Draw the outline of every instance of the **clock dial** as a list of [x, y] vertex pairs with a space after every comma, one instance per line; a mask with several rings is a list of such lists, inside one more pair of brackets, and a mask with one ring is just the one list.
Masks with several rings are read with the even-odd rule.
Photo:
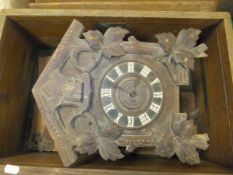
[[145, 126], [149, 124], [157, 118], [162, 107], [164, 94], [160, 80], [156, 73], [148, 66], [138, 62], [130, 61], [128, 62], [123, 62], [112, 67], [105, 75], [101, 83], [100, 96], [101, 106], [106, 116], [116, 125], [124, 128], [131, 129], [140, 128]]

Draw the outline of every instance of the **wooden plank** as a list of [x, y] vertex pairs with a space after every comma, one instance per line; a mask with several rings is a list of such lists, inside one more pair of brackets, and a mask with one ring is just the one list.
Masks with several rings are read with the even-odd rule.
[[26, 175], [31, 174], [57, 174], [65, 175], [84, 174], [104, 174], [127, 175], [135, 174], [150, 175], [163, 175], [168, 174], [183, 175], [187, 174], [194, 175], [223, 174], [232, 174], [232, 167], [223, 167], [210, 162], [204, 161], [199, 165], [191, 167], [183, 164], [174, 159], [166, 160], [168, 159], [161, 158], [154, 156], [150, 156], [130, 155], [120, 161], [114, 162], [107, 162], [103, 160], [99, 157], [93, 157], [86, 162], [81, 163], [75, 168], [64, 168], [57, 153], [29, 153], [20, 155], [7, 158], [0, 159], [0, 174], [3, 170], [3, 165], [7, 164], [20, 165], [20, 174]]
[[35, 50], [34, 46], [30, 42], [29, 37], [23, 32], [21, 28], [8, 19], [7, 19], [4, 26], [3, 31], [3, 35], [0, 42], [0, 136], [1, 140], [0, 145], [0, 156], [8, 154], [17, 152], [21, 149], [22, 143], [22, 139], [24, 127], [25, 116], [27, 112], [30, 93], [30, 90], [32, 86], [32, 82], [33, 70], [35, 65], [33, 57]]
[[5, 9], [0, 12], [1, 15], [3, 15], [11, 17], [21, 16], [28, 17], [37, 17], [41, 16], [56, 17], [54, 16], [61, 17], [83, 17], [100, 17], [98, 18], [107, 17], [121, 17], [128, 18], [126, 17], [154, 18], [158, 17], [156, 18], [185, 19], [223, 19], [231, 19], [231, 17], [229, 13], [223, 12], [193, 12], [168, 11], [148, 11], [126, 10], [104, 10], [106, 11], [98, 10], [71, 10], [59, 9], [55, 10], [45, 9], [39, 9], [35, 10], [31, 9]]
[[108, 9], [117, 10], [148, 10], [153, 11], [151, 10], [160, 11], [174, 11], [172, 10], [181, 11], [215, 11], [217, 6], [215, 5], [217, 5], [215, 1], [206, 0], [192, 1], [183, 1], [185, 0], [178, 1], [170, 0], [162, 1], [164, 0], [152, 1], [129, 1], [131, 2], [119, 0], [121, 1], [105, 1], [101, 2], [97, 1], [87, 1], [65, 2], [37, 3], [31, 3], [29, 4], [30, 8], [49, 9], [95, 9], [110, 10]]
[[[100, 2], [112, 1], [112, 2], [116, 0], [34, 0], [34, 2], [39, 3], [53, 3], [57, 2], [61, 3], [68, 2], [90, 2], [90, 1], [94, 2], [98, 2], [102, 3]], [[220, 1], [218, 0], [204, 0], [208, 2], [213, 2], [217, 3]], [[200, 2], [200, 0], [187, 0], [190, 2]], [[127, 2], [134, 2], [139, 0], [124, 0]], [[146, 0], [148, 1], [155, 2], [160, 1], [162, 0]], [[163, 0], [164, 2], [167, 1], [178, 1], [176, 0]], [[182, 1], [188, 1], [186, 0], [179, 0]]]
[[[150, 16], [143, 18], [140, 17], [145, 13], [137, 14], [131, 11], [121, 11], [122, 16], [126, 17], [118, 17], [121, 16], [118, 11], [108, 11], [109, 13], [105, 11], [98, 11], [98, 13], [93, 13], [93, 16], [88, 16], [95, 11], [84, 11], [89, 13], [82, 13], [84, 10], [76, 11], [76, 12], [80, 12], [81, 15], [78, 14], [78, 20], [84, 24], [87, 30], [91, 29], [96, 28], [97, 24], [102, 23], [126, 24], [129, 29], [134, 32], [133, 34], [140, 39], [141, 38], [148, 41], [155, 41], [154, 34], [162, 32], [173, 32], [177, 33], [179, 29], [190, 27], [199, 28], [201, 29], [217, 23], [219, 20], [212, 19], [210, 20], [208, 19], [204, 20], [196, 18], [191, 20], [191, 15], [189, 18], [188, 11], [185, 19], [183, 13], [181, 18], [174, 18], [174, 16], [168, 16], [163, 18], [159, 17], [151, 17], [152, 12], [145, 12]], [[37, 16], [33, 17], [34, 23], [31, 22], [31, 17], [27, 17], [19, 19], [19, 24], [29, 32], [33, 36], [42, 43], [47, 45], [50, 47], [56, 47], [62, 37], [73, 19], [77, 17], [72, 15], [72, 11], [70, 11], [70, 15], [62, 16], [59, 17], [59, 20], [55, 20], [48, 15], [50, 14], [41, 14]], [[14, 20], [18, 20], [18, 16], [13, 15], [9, 17]], [[141, 28], [142, 25], [146, 26], [150, 25], [150, 27]], [[165, 14], [163, 11], [157, 14]], [[127, 14], [130, 14], [134, 16], [128, 16]], [[59, 12], [62, 14], [62, 11]], [[104, 13], [106, 13], [105, 17]], [[201, 17], [205, 17], [204, 15]]]

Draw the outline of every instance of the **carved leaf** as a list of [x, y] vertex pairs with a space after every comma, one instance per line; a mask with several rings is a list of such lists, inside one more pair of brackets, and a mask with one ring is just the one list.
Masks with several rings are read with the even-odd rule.
[[188, 68], [189, 69], [194, 70], [194, 59], [192, 53], [184, 51], [180, 52], [178, 51], [174, 53], [173, 53], [172, 57], [175, 62], [175, 64], [179, 64], [183, 66], [184, 68]]
[[174, 122], [172, 128], [173, 128], [173, 132], [174, 132], [176, 136], [180, 136], [182, 137], [186, 136], [190, 136], [194, 134], [195, 134], [195, 127], [193, 123], [193, 120], [186, 120], [184, 121], [178, 124], [180, 125], [176, 126], [175, 126]]
[[175, 150], [177, 156], [182, 163], [187, 163], [191, 165], [198, 164], [200, 163], [200, 160], [198, 152], [196, 151], [196, 147], [189, 141], [191, 140], [180, 138], [177, 139], [177, 144]]
[[195, 134], [197, 135], [193, 135], [190, 141], [195, 147], [200, 149], [205, 150], [208, 148], [209, 144], [207, 143], [209, 140], [209, 138], [207, 134]]
[[201, 44], [195, 47], [190, 50], [195, 57], [198, 58], [207, 57], [208, 55], [204, 52], [208, 49], [207, 46], [205, 44]]
[[160, 133], [164, 132], [163, 133], [160, 137], [160, 138], [156, 140], [156, 145], [155, 154], [160, 156], [163, 157], [168, 157], [168, 158], [172, 157], [175, 153], [175, 143], [174, 138], [171, 132], [169, 132], [163, 131]]
[[97, 30], [94, 31], [90, 30], [87, 32], [83, 33], [83, 35], [91, 48], [95, 50], [99, 50], [100, 49], [104, 39], [103, 34]]
[[129, 37], [127, 42], [122, 42], [121, 45], [124, 49], [125, 50], [130, 53], [147, 54], [149, 54], [156, 57], [160, 57], [165, 56], [165, 52], [164, 51], [158, 43], [152, 43], [142, 42], [138, 41], [135, 37], [131, 36], [132, 37]]
[[94, 133], [88, 133], [84, 135], [83, 135], [80, 137], [76, 139], [76, 146], [75, 150], [81, 154], [83, 154], [87, 153], [89, 155], [93, 154], [98, 150], [97, 141], [96, 143], [97, 137]]
[[[194, 68], [194, 58], [206, 57], [207, 55], [208, 54], [204, 53], [207, 49], [207, 47], [205, 44], [201, 44], [197, 46], [196, 46], [199, 35], [202, 32], [199, 30], [191, 28], [190, 28], [188, 29], [184, 29], [180, 31], [177, 37], [177, 38], [171, 33], [164, 33], [156, 35], [157, 40], [158, 39], [159, 43], [164, 49], [167, 53], [173, 59], [175, 64], [179, 64], [186, 68], [193, 70]], [[164, 57], [164, 59], [168, 58], [170, 57]]]
[[104, 129], [100, 129], [100, 132], [90, 133], [84, 135], [80, 138], [76, 140], [76, 151], [82, 154], [86, 153], [90, 155], [91, 154], [95, 153], [98, 149], [98, 151], [101, 157], [105, 160], [111, 160], [115, 161], [115, 160], [123, 158], [124, 156], [121, 152], [115, 140], [121, 136], [122, 131], [120, 130], [110, 128], [106, 128]]
[[128, 32], [129, 34], [129, 31], [125, 29], [118, 27], [111, 27], [105, 32], [104, 37], [104, 44], [102, 48], [103, 55], [107, 58], [109, 58], [109, 59], [113, 56], [121, 56], [125, 54], [127, 54], [126, 53], [120, 44], [123, 40], [123, 39]]
[[154, 36], [158, 39], [159, 43], [164, 49], [167, 53], [171, 53], [173, 50], [173, 48], [176, 38], [172, 33], [161, 33], [163, 34], [158, 34]]
[[115, 140], [109, 139], [110, 138], [99, 137], [98, 140], [98, 149], [99, 153], [104, 160], [110, 160], [115, 161], [115, 160], [123, 158], [124, 156], [121, 152], [116, 143]]
[[189, 165], [199, 164], [200, 162], [199, 153], [198, 155], [197, 149], [203, 149], [204, 150], [208, 148], [208, 143], [207, 143], [209, 139], [207, 134], [195, 134], [195, 127], [192, 120], [187, 120], [187, 116], [188, 115], [184, 114], [177, 113], [173, 115], [173, 120], [171, 124], [171, 128], [170, 129], [164, 128], [162, 128], [155, 130], [154, 137], [155, 146], [156, 146], [155, 154], [160, 156], [163, 157], [172, 157], [175, 153], [181, 162], [191, 164]]
[[175, 50], [179, 50], [183, 48], [191, 49], [192, 48], [196, 45], [196, 41], [198, 40], [199, 36], [199, 35], [201, 32], [201, 31], [197, 29], [190, 28], [188, 29], [182, 29], [179, 33], [176, 39], [176, 41], [174, 45], [175, 46]]
[[104, 37], [104, 44], [115, 43], [117, 42], [118, 43], [122, 42], [124, 37], [125, 37], [125, 35], [129, 33], [129, 31], [120, 27], [112, 27], [110, 28], [105, 32]]
[[126, 54], [126, 53], [120, 44], [120, 42], [115, 42], [113, 43], [105, 44], [102, 48], [103, 55], [107, 58], [109, 58], [109, 59], [113, 56], [121, 56], [125, 54]]

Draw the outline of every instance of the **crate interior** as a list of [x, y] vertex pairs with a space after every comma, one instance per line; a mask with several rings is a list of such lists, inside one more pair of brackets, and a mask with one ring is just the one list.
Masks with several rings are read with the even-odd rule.
[[199, 42], [205, 42], [209, 49], [207, 52], [210, 57], [196, 60], [195, 70], [192, 74], [192, 86], [188, 88], [184, 88], [183, 91], [193, 92], [195, 97], [195, 106], [199, 109], [198, 128], [199, 132], [208, 132], [210, 139], [210, 146], [208, 150], [200, 153], [201, 157], [203, 161], [200, 165], [192, 167], [180, 163], [176, 158], [168, 159], [151, 156], [130, 155], [118, 162], [104, 162], [99, 157], [91, 158], [84, 163], [80, 164], [77, 168], [92, 169], [114, 169], [147, 171], [152, 172], [156, 171], [183, 172], [212, 172], [226, 173], [231, 172], [231, 168], [233, 164], [232, 141], [230, 124], [232, 117], [229, 111], [232, 103], [231, 99], [232, 95], [232, 84], [230, 76], [230, 69], [226, 38], [223, 19], [187, 19], [167, 18], [117, 17], [104, 17], [50, 16], [8, 16], [5, 21], [5, 24], [1, 38], [0, 49], [0, 103], [1, 107], [0, 112], [0, 134], [1, 138], [0, 147], [1, 164], [9, 163], [14, 164], [34, 166], [43, 166], [62, 167], [62, 164], [56, 152], [50, 153], [31, 152], [25, 149], [25, 143], [29, 135], [30, 125], [33, 117], [34, 101], [31, 93], [31, 89], [37, 78], [38, 60], [39, 54], [43, 51], [48, 51], [52, 52], [56, 47], [63, 35], [74, 18], [83, 23], [86, 29], [94, 29], [102, 25], [117, 24], [128, 28], [139, 40], [151, 42], [156, 42], [154, 34], [165, 32], [171, 32], [176, 34], [183, 28], [187, 28], [191, 27], [201, 29], [202, 33]]

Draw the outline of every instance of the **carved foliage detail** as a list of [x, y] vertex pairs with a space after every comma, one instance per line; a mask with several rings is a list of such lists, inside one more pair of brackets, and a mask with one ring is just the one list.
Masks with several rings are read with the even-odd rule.
[[82, 135], [75, 140], [75, 150], [81, 154], [85, 154], [86, 153], [89, 155], [96, 153], [97, 151], [104, 160], [110, 160], [115, 161], [115, 160], [123, 158], [124, 156], [121, 152], [119, 148], [118, 149], [119, 145], [116, 142], [117, 139], [121, 137], [122, 131], [121, 129], [111, 128], [113, 127], [105, 126], [99, 127], [97, 123], [95, 123], [95, 128], [93, 132], [89, 132]]
[[204, 44], [203, 43], [197, 46], [197, 41], [201, 32], [200, 30], [190, 28], [188, 29], [182, 29], [179, 33], [177, 37], [175, 37], [175, 35], [171, 33], [164, 33], [155, 35], [155, 36], [166, 53], [166, 55], [165, 56], [160, 58], [160, 60], [166, 64], [170, 72], [172, 77], [177, 84], [178, 85], [188, 85], [189, 83], [189, 70], [194, 70], [194, 58], [208, 57], [206, 56], [208, 55], [204, 52], [208, 49], [206, 45]]
[[105, 57], [110, 59], [111, 57], [116, 56], [121, 56], [126, 54], [126, 53], [123, 48], [120, 44], [125, 36], [125, 35], [129, 33], [129, 31], [125, 29], [118, 27], [111, 27], [106, 31], [104, 35], [100, 32], [96, 30], [97, 31], [90, 31], [83, 33], [84, 36], [90, 47], [94, 50], [99, 50]]
[[198, 149], [206, 150], [209, 146], [207, 142], [209, 141], [209, 138], [207, 134], [196, 134], [196, 129], [194, 125], [192, 120], [187, 120], [187, 116], [188, 115], [184, 114], [177, 113], [173, 115], [173, 120], [169, 128], [157, 128], [154, 134], [154, 140], [156, 148], [155, 150], [155, 154], [160, 156], [162, 157], [166, 157], [171, 158], [175, 153], [179, 159], [182, 163], [187, 163], [191, 165], [198, 164], [200, 163], [200, 159], [197, 150]]
[[207, 46], [205, 44], [201, 44], [197, 46], [196, 47], [197, 41], [201, 32], [200, 30], [199, 30], [191, 28], [187, 29], [182, 29], [176, 37], [171, 33], [167, 33], [157, 34], [156, 37], [158, 39], [159, 43], [163, 48], [167, 54], [167, 56], [161, 59], [171, 64], [171, 62], [182, 65], [185, 68], [187, 68], [191, 70], [194, 70], [194, 58], [208, 57], [207, 56], [207, 54], [203, 53], [207, 50]]

